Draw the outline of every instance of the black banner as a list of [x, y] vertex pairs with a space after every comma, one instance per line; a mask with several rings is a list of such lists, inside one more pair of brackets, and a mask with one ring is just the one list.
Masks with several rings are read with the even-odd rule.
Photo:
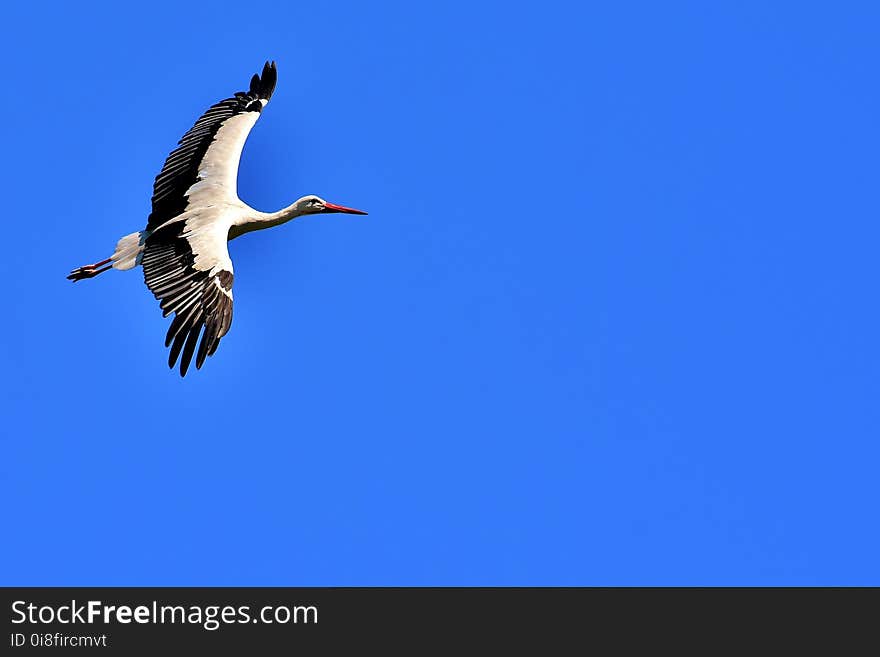
[[219, 650], [232, 651], [321, 649], [396, 646], [420, 651], [436, 645], [465, 648], [560, 644], [585, 647], [601, 639], [619, 647], [644, 645], [645, 641], [675, 646], [709, 631], [714, 638], [742, 645], [745, 637], [761, 635], [764, 646], [775, 639], [784, 643], [828, 629], [851, 637], [874, 626], [877, 590], [864, 597], [844, 589], [622, 589], [545, 588], [3, 588], [4, 654], [46, 649], [128, 654], [137, 651]]

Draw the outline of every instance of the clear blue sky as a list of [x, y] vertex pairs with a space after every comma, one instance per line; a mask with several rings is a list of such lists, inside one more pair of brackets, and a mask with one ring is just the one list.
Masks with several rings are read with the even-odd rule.
[[[199, 5], [158, 0], [136, 6], [51, 4], [8, 9], [2, 50], [4, 179], [2, 376], [2, 584], [135, 585], [390, 585], [879, 584], [880, 314], [878, 310], [878, 18], [877, 3], [705, 2], [533, 3], [451, 2], [429, 9], [415, 2], [245, 3]], [[209, 104], [245, 86], [267, 57], [278, 61], [279, 88], [244, 149], [238, 192], [258, 209], [275, 210], [307, 192], [370, 211], [369, 217], [317, 216], [234, 241], [236, 317], [217, 354], [185, 380], [165, 366], [164, 321], [139, 272], [112, 273], [74, 286], [64, 279], [70, 268], [108, 256], [118, 237], [145, 225], [152, 182], [169, 150]]]

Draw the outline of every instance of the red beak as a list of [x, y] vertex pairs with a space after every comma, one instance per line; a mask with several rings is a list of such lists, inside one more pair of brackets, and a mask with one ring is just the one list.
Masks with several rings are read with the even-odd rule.
[[367, 212], [331, 203], [325, 202], [324, 204], [325, 212], [333, 212], [353, 214], [362, 215], [367, 215]]

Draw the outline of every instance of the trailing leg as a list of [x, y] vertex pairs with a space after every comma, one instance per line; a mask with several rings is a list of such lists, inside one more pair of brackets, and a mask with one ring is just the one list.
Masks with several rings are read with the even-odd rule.
[[73, 270], [67, 277], [70, 280], [74, 282], [85, 279], [94, 277], [103, 272], [111, 268], [112, 257], [96, 263], [83, 266]]

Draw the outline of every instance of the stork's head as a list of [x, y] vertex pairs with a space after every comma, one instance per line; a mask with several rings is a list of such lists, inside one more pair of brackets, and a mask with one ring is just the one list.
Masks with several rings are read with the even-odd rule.
[[315, 195], [309, 195], [301, 198], [294, 204], [298, 214], [339, 213], [344, 213], [362, 215], [366, 215], [367, 212], [331, 203]]

